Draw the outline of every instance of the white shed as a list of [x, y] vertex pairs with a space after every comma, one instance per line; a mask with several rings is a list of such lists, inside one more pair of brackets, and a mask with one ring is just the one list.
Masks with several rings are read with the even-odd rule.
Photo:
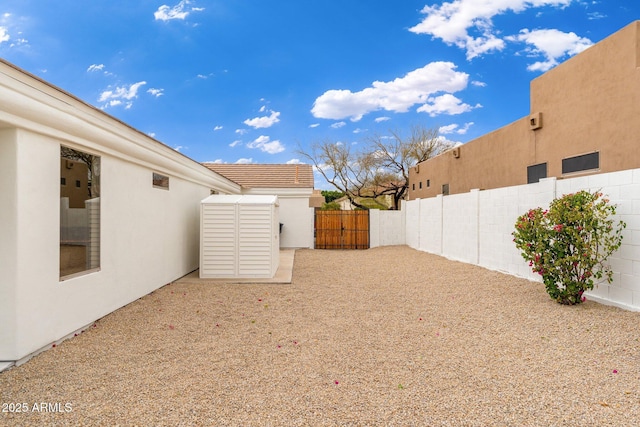
[[213, 195], [201, 201], [200, 278], [271, 278], [275, 276], [279, 262], [279, 226], [278, 197], [274, 195]]

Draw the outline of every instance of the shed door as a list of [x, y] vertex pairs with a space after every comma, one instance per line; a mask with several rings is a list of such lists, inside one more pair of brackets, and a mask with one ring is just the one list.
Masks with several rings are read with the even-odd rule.
[[239, 272], [240, 276], [253, 277], [261, 275], [269, 276], [272, 269], [272, 205], [248, 205], [239, 205]]
[[202, 274], [220, 276], [232, 276], [236, 275], [237, 253], [236, 216], [236, 210], [235, 205], [203, 205], [202, 222], [202, 244], [201, 266]]

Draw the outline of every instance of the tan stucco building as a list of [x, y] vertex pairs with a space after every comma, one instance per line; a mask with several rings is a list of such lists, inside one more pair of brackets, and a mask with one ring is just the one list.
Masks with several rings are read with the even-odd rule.
[[434, 197], [439, 194], [453, 194], [467, 192], [473, 189], [486, 189], [525, 184], [547, 177], [565, 178], [579, 175], [610, 172], [640, 167], [640, 68], [640, 20], [635, 22], [533, 80], [530, 86], [530, 115], [422, 163], [411, 169], [409, 176], [409, 199]]
[[88, 179], [88, 168], [86, 164], [82, 162], [61, 157], [60, 164], [60, 198], [69, 198], [69, 208], [85, 208], [85, 201], [89, 198]]

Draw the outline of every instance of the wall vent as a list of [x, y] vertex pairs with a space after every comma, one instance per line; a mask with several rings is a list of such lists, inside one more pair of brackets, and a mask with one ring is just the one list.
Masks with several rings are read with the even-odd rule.
[[542, 128], [542, 114], [543, 113], [539, 112], [531, 115], [529, 118], [530, 129], [532, 130], [536, 130]]
[[459, 158], [460, 156], [460, 148], [458, 147], [452, 149], [452, 153], [454, 158]]
[[70, 160], [66, 160], [65, 165], [67, 169], [72, 169], [74, 165], [74, 162]]

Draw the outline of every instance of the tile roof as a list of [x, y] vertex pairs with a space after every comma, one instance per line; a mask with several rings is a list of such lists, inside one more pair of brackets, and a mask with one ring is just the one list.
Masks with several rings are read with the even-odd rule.
[[203, 163], [207, 168], [246, 188], [314, 188], [314, 180], [312, 166], [304, 164], [231, 164]]

